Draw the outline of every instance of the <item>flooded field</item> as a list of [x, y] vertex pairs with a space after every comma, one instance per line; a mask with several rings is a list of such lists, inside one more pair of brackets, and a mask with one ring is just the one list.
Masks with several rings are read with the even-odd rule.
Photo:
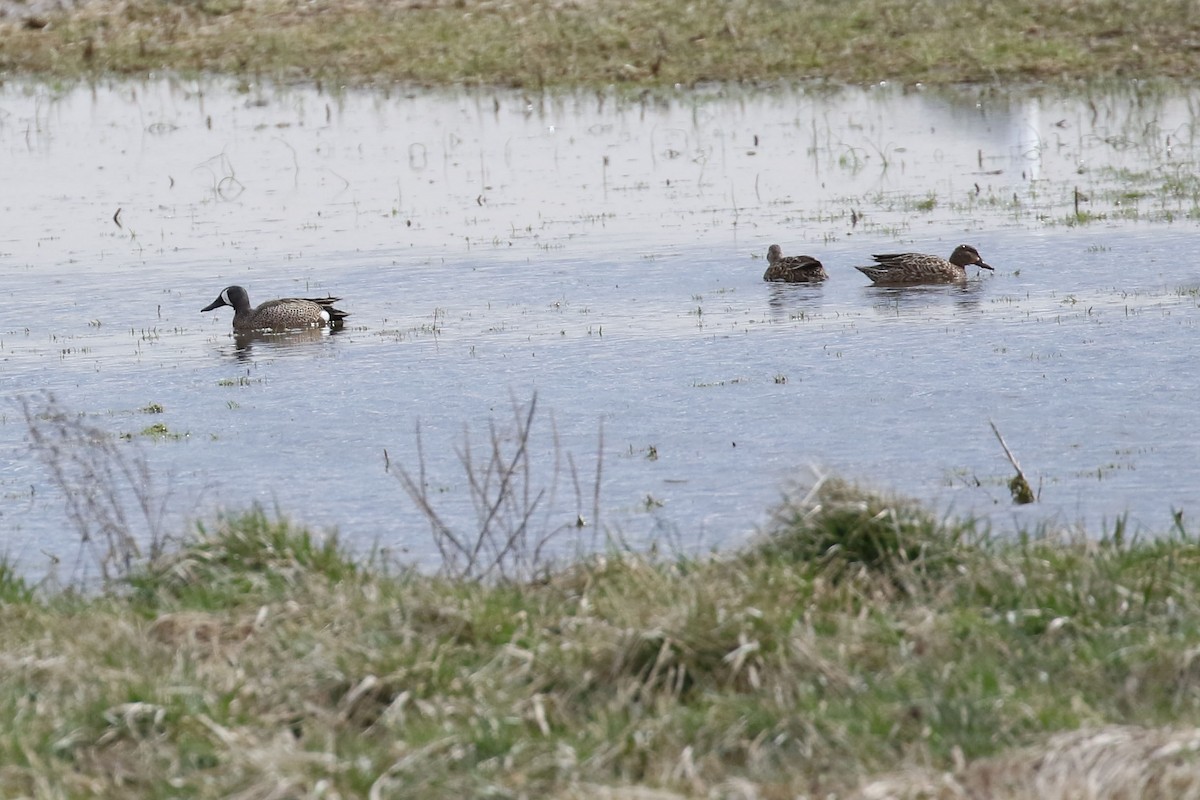
[[[692, 550], [734, 545], [757, 528], [785, 489], [821, 470], [916, 496], [955, 516], [982, 516], [995, 530], [1082, 526], [1097, 536], [1123, 519], [1134, 529], [1162, 534], [1200, 514], [1200, 438], [1195, 434], [1200, 378], [1189, 361], [1200, 331], [1196, 94], [1127, 85], [1102, 94], [778, 88], [699, 91], [633, 99], [588, 94], [540, 97], [508, 92], [346, 92], [165, 81], [65, 88], [10, 83], [0, 87], [0, 162], [3, 166], [0, 351], [5, 400], [0, 416], [0, 549], [27, 570], [74, 559], [81, 538], [61, 489], [104, 483], [77, 470], [57, 480], [32, 448], [22, 398], [36, 413], [49, 394], [82, 425], [119, 436], [118, 457], [146, 464], [150, 480], [111, 480], [139, 535], [147, 535], [137, 498], [159, 500], [171, 530], [256, 503], [341, 535], [364, 551], [377, 546], [427, 564], [434, 556], [426, 522], [397, 479], [424, 466], [431, 499], [450, 523], [468, 530], [478, 520], [462, 460], [481, 468], [490, 451], [489, 424], [508, 448], [515, 420], [537, 396], [529, 450], [531, 496], [546, 489], [534, 518], [541, 531], [585, 521], [561, 546], [593, 547], [608, 534], [639, 548], [651, 542]], [[280, 296], [340, 296], [350, 324], [340, 334], [234, 339], [229, 308], [199, 313], [230, 284], [246, 286], [254, 303]], [[915, 250], [945, 255], [965, 240], [997, 269], [956, 287], [878, 289], [852, 267], [880, 251]], [[760, 281], [769, 244], [822, 259], [831, 277], [823, 286], [783, 286]], [[1039, 503], [1014, 508], [1005, 485], [1013, 472], [988, 423], [998, 426], [1040, 494]]]

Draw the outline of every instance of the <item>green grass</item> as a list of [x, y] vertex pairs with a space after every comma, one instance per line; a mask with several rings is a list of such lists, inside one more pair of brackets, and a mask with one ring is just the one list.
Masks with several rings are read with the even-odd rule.
[[109, 74], [141, 74], [164, 70], [351, 83], [469, 84], [533, 87], [627, 84], [641, 86], [693, 85], [704, 81], [762, 81], [818, 78], [839, 82], [1063, 81], [1109, 77], [1193, 77], [1200, 21], [1190, 3], [1102, 0], [1066, 7], [1057, 0], [916, 0], [782, 0], [732, 4], [710, 0], [595, 0], [584, 3], [543, 0], [497, 3], [469, 0], [423, 2], [258, 0], [175, 3], [162, 0], [137, 0], [121, 4], [85, 4], [70, 14], [0, 21], [0, 71], [72, 78]]
[[10, 572], [0, 572], [5, 669], [1, 670], [0, 795], [160, 797], [367, 796], [373, 787], [385, 797], [480, 796], [600, 796], [598, 787], [649, 786], [689, 796], [712, 796], [738, 784], [769, 798], [844, 793], [866, 778], [920, 765], [950, 771], [959, 759], [981, 765], [1057, 731], [1114, 723], [1157, 727], [1190, 724], [1200, 712], [1200, 678], [1193, 648], [1200, 635], [1200, 541], [1178, 529], [1153, 540], [990, 539], [967, 524], [936, 518], [918, 505], [834, 480], [780, 505], [760, 543], [720, 557], [663, 559], [616, 551], [565, 567], [534, 583], [455, 580], [351, 558], [338, 542], [257, 511], [221, 519], [157, 561], [142, 564], [100, 593], [33, 591]]

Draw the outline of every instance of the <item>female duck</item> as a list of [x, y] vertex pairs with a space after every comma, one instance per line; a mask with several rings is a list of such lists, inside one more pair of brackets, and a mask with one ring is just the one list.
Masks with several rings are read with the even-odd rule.
[[799, 282], [817, 282], [825, 280], [828, 276], [821, 262], [813, 257], [805, 255], [784, 257], [780, 245], [774, 243], [768, 248], [767, 258], [769, 266], [762, 277], [766, 281]]
[[877, 284], [937, 283], [958, 282], [966, 280], [966, 267], [973, 265], [989, 270], [994, 268], [984, 262], [976, 248], [963, 243], [955, 249], [948, 260], [932, 255], [916, 253], [878, 254], [872, 257], [877, 263], [871, 266], [855, 266]]

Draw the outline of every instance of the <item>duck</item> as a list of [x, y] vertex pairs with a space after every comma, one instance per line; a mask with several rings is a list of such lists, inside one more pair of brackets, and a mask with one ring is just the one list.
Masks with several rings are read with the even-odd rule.
[[817, 282], [825, 280], [828, 276], [821, 262], [813, 257], [806, 255], [783, 257], [780, 244], [772, 244], [768, 249], [767, 256], [768, 266], [763, 276], [763, 281], [802, 282]]
[[948, 260], [933, 255], [917, 253], [876, 254], [871, 257], [878, 263], [870, 266], [855, 266], [876, 284], [941, 283], [965, 281], [967, 276], [966, 267], [973, 265], [991, 271], [993, 267], [984, 262], [977, 249], [970, 244], [961, 244], [955, 248]]
[[340, 328], [348, 314], [332, 305], [342, 298], [284, 298], [267, 301], [256, 307], [251, 306], [248, 292], [241, 286], [233, 285], [222, 290], [217, 299], [202, 309], [202, 313], [224, 306], [231, 306], [234, 310], [232, 324], [235, 332], [242, 332], [266, 330], [277, 331], [323, 327]]

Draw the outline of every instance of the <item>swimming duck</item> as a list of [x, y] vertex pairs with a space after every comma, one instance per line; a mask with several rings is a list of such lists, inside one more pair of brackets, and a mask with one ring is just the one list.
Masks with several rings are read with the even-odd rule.
[[984, 262], [976, 248], [970, 245], [963, 244], [956, 247], [948, 260], [932, 255], [916, 253], [880, 254], [872, 256], [877, 265], [855, 267], [877, 284], [932, 283], [957, 282], [966, 280], [966, 267], [972, 265], [989, 270], [994, 268]]
[[261, 330], [277, 331], [328, 326], [332, 328], [340, 328], [348, 314], [332, 306], [341, 298], [285, 298], [267, 301], [256, 307], [251, 306], [247, 291], [242, 286], [227, 286], [213, 302], [200, 311], [205, 312], [224, 306], [231, 306], [234, 310], [233, 329], [238, 332]]
[[810, 256], [805, 255], [784, 257], [780, 245], [772, 243], [767, 252], [768, 267], [763, 276], [764, 281], [800, 282], [817, 282], [825, 280], [828, 276], [820, 261]]

